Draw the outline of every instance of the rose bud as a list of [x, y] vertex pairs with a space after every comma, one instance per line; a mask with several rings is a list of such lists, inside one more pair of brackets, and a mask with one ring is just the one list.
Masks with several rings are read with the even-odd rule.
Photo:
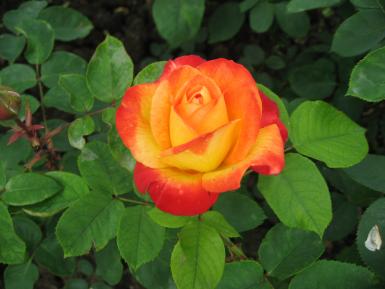
[[279, 118], [279, 112], [276, 104], [265, 96], [257, 87], [256, 82], [245, 67], [232, 61], [224, 59], [217, 59], [206, 61], [200, 57], [191, 55], [181, 57], [168, 61], [160, 78], [156, 82], [137, 85], [127, 89], [116, 115], [116, 125], [119, 135], [137, 161], [134, 173], [134, 182], [141, 193], [148, 192], [157, 207], [162, 210], [175, 215], [193, 215], [205, 212], [215, 203], [220, 193], [239, 189], [243, 174], [250, 168], [259, 174], [272, 175], [280, 173], [284, 166], [284, 143], [287, 138], [287, 131]]
[[13, 118], [18, 115], [20, 109], [21, 103], [21, 99], [19, 94], [13, 91], [9, 88], [4, 86], [0, 86], [0, 120], [8, 120]]

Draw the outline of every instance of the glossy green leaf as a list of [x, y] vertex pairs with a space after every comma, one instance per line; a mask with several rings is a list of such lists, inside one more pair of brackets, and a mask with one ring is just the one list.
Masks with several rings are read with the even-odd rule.
[[300, 96], [309, 99], [322, 99], [328, 97], [332, 94], [336, 84], [335, 66], [334, 63], [327, 59], [322, 58], [312, 63], [301, 66], [296, 67], [290, 71], [289, 78], [290, 85], [294, 92]]
[[127, 207], [126, 209], [119, 226], [117, 241], [120, 252], [123, 258], [129, 265], [129, 266], [135, 270], [142, 265], [154, 259], [159, 253], [163, 245], [165, 237], [165, 229], [157, 224], [148, 216], [146, 207], [143, 206]]
[[14, 216], [13, 219], [15, 230], [18, 236], [26, 243], [28, 251], [30, 254], [34, 252], [33, 251], [38, 245], [42, 238], [42, 233], [39, 226], [32, 220], [29, 218], [22, 216]]
[[[239, 193], [230, 193], [226, 194], [221, 194], [217, 202], [215, 204], [213, 208], [223, 214], [226, 220], [239, 232], [250, 230], [262, 224], [265, 218], [266, 218], [263, 211], [260, 207], [255, 201], [248, 197]], [[234, 214], [235, 211], [238, 214]]]
[[148, 214], [154, 222], [163, 227], [170, 228], [177, 228], [182, 227], [192, 220], [192, 218], [191, 217], [183, 216], [176, 216], [165, 212], [155, 207], [148, 211]]
[[250, 260], [244, 260], [246, 261], [241, 261], [229, 263], [226, 263], [222, 279], [218, 285], [217, 289], [240, 289], [263, 288], [261, 287], [264, 278], [263, 273], [263, 269], [260, 264], [254, 261]]
[[370, 271], [363, 267], [357, 266], [353, 264], [339, 262], [326, 260], [322, 260], [317, 262], [312, 266], [308, 268], [293, 278], [288, 289], [310, 289], [308, 288], [317, 289], [356, 289], [371, 288], [374, 284], [374, 276]]
[[225, 41], [230, 39], [236, 35], [240, 29], [245, 19], [245, 15], [240, 10], [239, 4], [235, 2], [226, 2], [217, 7], [209, 19], [208, 25], [209, 35], [209, 44]]
[[366, 9], [357, 12], [345, 20], [338, 28], [334, 35], [331, 50], [344, 57], [359, 55], [371, 49], [385, 37], [385, 32], [383, 28], [385, 25], [385, 20], [384, 13], [378, 9]]
[[24, 209], [27, 213], [35, 216], [46, 217], [53, 215], [57, 213], [71, 205], [71, 204], [89, 193], [88, 187], [83, 178], [77, 175], [68, 172], [60, 171], [52, 171], [45, 174], [53, 179], [63, 187], [63, 190], [54, 196], [42, 202], [36, 204], [32, 206], [26, 207]]
[[63, 289], [88, 289], [89, 287], [88, 283], [87, 281], [83, 279], [78, 278], [76, 279], [71, 279], [67, 280], [65, 285]]
[[1, 192], [4, 188], [6, 184], [7, 178], [6, 173], [6, 169], [5, 162], [1, 160], [0, 161], [0, 190]]
[[119, 201], [114, 199], [108, 195], [94, 191], [92, 194], [89, 194], [79, 200], [68, 209], [64, 213], [61, 217], [56, 228], [56, 235], [60, 243], [63, 248], [65, 257], [85, 255], [90, 249], [93, 244], [97, 251], [103, 249], [111, 239], [115, 237], [120, 219], [124, 211], [124, 205]]
[[152, 14], [158, 31], [163, 38], [166, 39], [170, 46], [175, 48], [185, 42], [194, 38], [198, 32], [203, 18], [205, 7], [205, 0], [155, 0], [152, 9]]
[[208, 211], [201, 216], [201, 221], [213, 228], [217, 230], [219, 234], [223, 235], [223, 236], [231, 238], [240, 237], [240, 235], [226, 220], [223, 216], [223, 215], [216, 211]]
[[149, 64], [145, 67], [135, 76], [133, 84], [135, 85], [152, 82], [156, 81], [161, 75], [163, 71], [166, 61], [160, 61]]
[[32, 64], [40, 64], [49, 58], [53, 49], [54, 45], [54, 32], [50, 25], [46, 21], [31, 19], [27, 19], [22, 22], [17, 28], [18, 31], [24, 35], [27, 40], [27, 48], [24, 55], [28, 62]]
[[349, 84], [349, 88], [347, 94], [357, 97], [366, 101], [373, 102], [377, 102], [385, 99], [385, 47], [383, 47], [374, 51], [370, 53], [355, 66], [351, 73]]
[[20, 174], [13, 177], [8, 181], [6, 185], [4, 194], [2, 196], [3, 201], [9, 205], [18, 206], [28, 205], [37, 203], [42, 201], [58, 193], [62, 188], [55, 180], [49, 177], [36, 173], [23, 173], [25, 174]]
[[83, 149], [85, 145], [86, 141], [83, 137], [93, 133], [95, 129], [95, 125], [93, 120], [91, 116], [84, 116], [86, 117], [78, 118], [72, 122], [68, 129], [68, 137], [70, 144], [74, 147], [78, 149]]
[[4, 14], [3, 18], [3, 22], [6, 27], [13, 32], [18, 33], [17, 27], [20, 26], [23, 21], [27, 19], [33, 19], [37, 18], [41, 10], [47, 5], [47, 1], [26, 1], [19, 6], [18, 9], [8, 11]]
[[363, 161], [356, 165], [350, 168], [344, 170], [352, 179], [363, 185], [376, 191], [385, 192], [385, 172], [383, 168], [385, 167], [385, 156], [379, 155], [369, 154]]
[[52, 235], [43, 240], [43, 241], [36, 250], [35, 255], [35, 259], [38, 264], [46, 269], [53, 274], [61, 277], [65, 276], [69, 276], [73, 274], [75, 270], [76, 264], [75, 258], [64, 258], [64, 254], [62, 249], [55, 236]]
[[87, 182], [91, 188], [116, 195], [127, 193], [132, 189], [132, 178], [128, 171], [120, 166], [114, 159], [107, 145], [101, 142], [95, 142], [87, 143], [78, 159], [78, 166], [82, 176]]
[[343, 2], [340, 0], [291, 0], [288, 5], [287, 8], [289, 13], [301, 12], [304, 11], [308, 10], [321, 8], [325, 7], [329, 7], [340, 3]]
[[25, 38], [22, 36], [16, 36], [9, 34], [1, 34], [0, 37], [0, 58], [2, 58], [12, 63], [16, 60], [21, 53], [25, 45]]
[[179, 240], [172, 253], [171, 260], [171, 267], [172, 275], [178, 289], [215, 289], [220, 280], [223, 273], [225, 262], [225, 252], [224, 245], [217, 231], [201, 222], [197, 221], [184, 227], [179, 235]]
[[55, 86], [48, 90], [46, 94], [44, 95], [43, 100], [44, 105], [48, 107], [53, 107], [59, 110], [70, 113], [74, 113], [73, 109], [70, 103], [70, 97], [66, 91], [62, 88], [59, 86]]
[[26, 90], [35, 86], [37, 84], [35, 71], [29, 66], [24, 64], [13, 64], [3, 68], [0, 72], [0, 83], [9, 87], [15, 90], [20, 93]]
[[68, 7], [60, 6], [51, 6], [41, 11], [39, 18], [44, 20], [48, 22], [52, 27], [55, 33], [55, 38], [62, 41], [70, 41], [76, 39], [83, 38], [87, 36], [93, 28], [91, 21], [85, 16], [78, 11]]
[[255, 6], [253, 5], [255, 5], [261, 0], [244, 0], [238, 5], [240, 5], [240, 9], [243, 13], [249, 10]]
[[289, 13], [287, 9], [287, 3], [283, 2], [275, 5], [275, 13], [278, 24], [282, 30], [292, 38], [300, 38], [306, 36], [310, 29], [310, 20], [306, 12]]
[[[362, 217], [359, 224], [356, 241], [358, 250], [360, 255], [362, 259], [369, 267], [372, 270], [380, 276], [384, 276], [385, 272], [385, 268], [383, 265], [383, 261], [385, 257], [385, 248], [384, 244], [385, 238], [385, 198], [380, 198], [368, 207]], [[368, 249], [365, 244], [366, 240], [371, 238], [369, 235], [374, 226], [378, 226], [379, 234], [382, 241], [382, 245], [379, 250], [375, 250], [373, 251]], [[376, 241], [375, 239], [372, 241]]]
[[92, 263], [91, 265], [91, 262], [84, 258], [82, 258], [78, 260], [77, 264], [77, 268], [78, 272], [88, 277], [90, 277], [92, 276], [94, 272], [94, 267]]
[[100, 277], [109, 284], [113, 286], [118, 284], [122, 278], [123, 274], [123, 265], [121, 261], [121, 257], [117, 246], [115, 240], [111, 240], [105, 248], [100, 251], [95, 253], [96, 270], [95, 274]]
[[19, 288], [28, 289], [33, 289], [35, 283], [39, 277], [39, 272], [37, 267], [31, 261], [27, 261], [29, 262], [23, 264], [17, 265], [11, 265], [6, 268], [4, 272], [4, 281], [5, 289], [21, 289]]
[[11, 264], [23, 263], [26, 250], [26, 245], [16, 233], [14, 227], [11, 217], [6, 206], [0, 201], [0, 263]]
[[41, 79], [46, 86], [50, 88], [56, 86], [58, 83], [60, 75], [65, 74], [73, 74], [71, 73], [80, 74], [85, 74], [87, 64], [85, 60], [79, 56], [75, 54], [69, 52], [63, 51], [55, 51], [51, 56], [41, 67]]
[[262, 0], [264, 1], [259, 1], [251, 10], [249, 16], [249, 20], [250, 26], [252, 30], [258, 33], [262, 33], [268, 31], [271, 26], [273, 22], [274, 18], [274, 5], [266, 0]]
[[275, 277], [283, 280], [301, 271], [305, 268], [309, 266], [320, 257], [324, 250], [324, 247], [320, 238], [315, 233], [293, 228], [289, 228], [281, 224], [277, 224], [267, 233], [260, 246], [258, 251], [259, 259], [264, 268], [267, 272], [269, 276]]
[[302, 154], [316, 159], [325, 162], [327, 166], [333, 168], [348, 167], [358, 163], [365, 157], [368, 151], [368, 144], [365, 135], [365, 130], [351, 120], [344, 114], [325, 102], [319, 101], [310, 102], [306, 101], [301, 104], [293, 113], [291, 117], [291, 133], [290, 137], [296, 150]]
[[259, 189], [274, 212], [285, 225], [296, 228], [313, 231], [322, 237], [324, 231], [330, 222], [332, 217], [331, 201], [327, 185], [324, 179], [313, 162], [299, 154], [289, 153], [285, 157], [286, 164], [284, 169], [278, 176], [260, 176], [258, 184]]
[[89, 90], [87, 86], [86, 80], [85, 76], [78, 74], [65, 74], [60, 76], [59, 81], [60, 86], [65, 90], [70, 97], [70, 103], [72, 108], [77, 112], [87, 112], [91, 110], [93, 106], [94, 102], [93, 96]]
[[350, 0], [350, 2], [358, 8], [378, 8], [378, 0]]
[[108, 35], [105, 40], [97, 47], [88, 65], [87, 72], [87, 82], [90, 90], [95, 97], [101, 101], [109, 103], [115, 100], [119, 100], [123, 95], [125, 91], [131, 84], [133, 77], [133, 64], [131, 58], [127, 53], [121, 41], [116, 38]]

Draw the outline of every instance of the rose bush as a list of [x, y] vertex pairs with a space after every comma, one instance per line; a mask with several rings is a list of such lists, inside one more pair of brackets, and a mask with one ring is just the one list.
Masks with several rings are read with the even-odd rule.
[[142, 193], [148, 192], [158, 208], [176, 215], [193, 215], [205, 212], [214, 204], [220, 193], [237, 189], [246, 170], [250, 168], [258, 173], [268, 175], [280, 173], [284, 165], [284, 143], [287, 138], [287, 131], [280, 120], [277, 106], [260, 91], [251, 75], [244, 66], [225, 59], [218, 59], [207, 61], [197, 56], [192, 55], [181, 57], [168, 61], [160, 78], [156, 82], [137, 85], [127, 89], [116, 115], [116, 124], [118, 132], [124, 143], [131, 151], [137, 162], [134, 172], [134, 179], [138, 189]]

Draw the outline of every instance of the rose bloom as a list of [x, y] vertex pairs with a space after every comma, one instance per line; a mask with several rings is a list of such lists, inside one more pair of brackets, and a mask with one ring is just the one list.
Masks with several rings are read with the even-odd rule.
[[259, 90], [252, 76], [245, 67], [232, 61], [224, 59], [215, 59], [208, 62], [197, 56], [192, 55], [181, 57], [168, 61], [160, 78], [156, 82], [137, 85], [127, 89], [116, 115], [116, 128], [124, 143], [130, 150], [137, 162], [134, 172], [134, 182], [141, 193], [148, 192], [157, 207], [162, 210], [175, 215], [193, 215], [205, 212], [215, 203], [220, 193], [238, 189], [244, 173], [250, 168], [260, 174], [268, 175], [280, 173], [284, 166], [284, 143], [287, 138], [287, 130], [281, 122], [276, 104], [270, 100]]

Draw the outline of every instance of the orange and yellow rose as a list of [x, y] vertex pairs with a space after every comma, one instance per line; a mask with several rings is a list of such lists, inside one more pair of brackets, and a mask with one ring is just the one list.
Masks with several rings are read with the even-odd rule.
[[118, 132], [124, 143], [131, 151], [137, 162], [134, 172], [134, 180], [139, 191], [143, 193], [148, 192], [158, 208], [175, 215], [193, 215], [205, 212], [214, 204], [220, 193], [237, 189], [245, 172], [249, 168], [260, 174], [279, 174], [284, 166], [284, 143], [287, 137], [286, 129], [279, 119], [279, 113], [276, 105], [259, 91], [251, 74], [241, 65], [225, 59], [218, 59], [207, 61], [197, 56], [192, 55], [181, 57], [168, 61], [160, 78], [155, 82], [133, 86], [127, 90], [116, 115], [116, 124]]

